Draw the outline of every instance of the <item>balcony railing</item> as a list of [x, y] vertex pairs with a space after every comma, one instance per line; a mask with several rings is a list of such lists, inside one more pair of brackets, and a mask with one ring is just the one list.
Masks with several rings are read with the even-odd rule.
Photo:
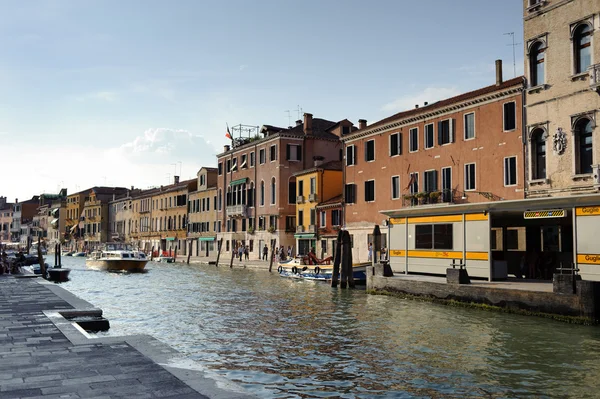
[[403, 206], [407, 207], [425, 205], [430, 205], [442, 203], [454, 203], [454, 190], [447, 190], [427, 192], [421, 192], [413, 194], [403, 195]]
[[318, 200], [318, 195], [316, 194], [310, 194], [309, 197], [309, 201], [312, 202], [317, 202]]
[[590, 89], [599, 93], [600, 93], [600, 64], [595, 64], [588, 67], [589, 75], [589, 81]]
[[296, 197], [296, 202], [297, 204], [301, 204], [304, 203], [304, 196], [300, 195]]
[[301, 226], [296, 226], [296, 233], [303, 233], [304, 231], [304, 226], [300, 225]]
[[230, 217], [246, 217], [247, 215], [247, 206], [245, 205], [234, 205], [232, 206], [227, 206], [226, 209], [227, 215]]
[[309, 225], [308, 228], [308, 232], [311, 233], [316, 233], [317, 229], [316, 225]]

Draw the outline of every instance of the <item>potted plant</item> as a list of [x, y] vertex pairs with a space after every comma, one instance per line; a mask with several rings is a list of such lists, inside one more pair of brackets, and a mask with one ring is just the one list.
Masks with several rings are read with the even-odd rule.
[[336, 225], [332, 226], [332, 229], [336, 231], [338, 231], [342, 228], [341, 227], [340, 225]]
[[275, 232], [275, 228], [274, 226], [270, 226], [268, 229], [269, 234], [270, 233], [274, 233]]
[[431, 203], [437, 203], [441, 195], [441, 192], [437, 191], [434, 191], [429, 193], [429, 197], [431, 201]]
[[419, 204], [422, 204], [424, 200], [424, 199], [427, 195], [427, 193], [422, 192], [418, 192], [420, 193], [415, 194], [415, 198], [418, 200]]
[[247, 230], [248, 234], [254, 234], [255, 230], [254, 227], [250, 226]]
[[405, 201], [409, 201], [411, 204], [414, 198], [415, 198], [414, 195], [410, 194], [406, 194], [402, 196]]

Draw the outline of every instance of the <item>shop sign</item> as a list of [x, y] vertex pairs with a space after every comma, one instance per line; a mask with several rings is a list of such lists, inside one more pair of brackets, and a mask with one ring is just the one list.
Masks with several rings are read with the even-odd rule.
[[529, 211], [524, 211], [524, 219], [535, 219], [556, 218], [566, 217], [566, 211], [563, 209], [555, 209], [551, 210]]

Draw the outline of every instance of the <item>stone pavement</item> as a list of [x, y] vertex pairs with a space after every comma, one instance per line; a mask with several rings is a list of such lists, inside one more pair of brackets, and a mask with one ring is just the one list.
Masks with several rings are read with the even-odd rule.
[[77, 326], [60, 315], [61, 310], [80, 308], [93, 308], [90, 304], [74, 296], [56, 285], [42, 280], [2, 275], [0, 279], [0, 398], [209, 398], [248, 398], [241, 388], [232, 383], [207, 374], [194, 363], [163, 343], [149, 336], [92, 338]]

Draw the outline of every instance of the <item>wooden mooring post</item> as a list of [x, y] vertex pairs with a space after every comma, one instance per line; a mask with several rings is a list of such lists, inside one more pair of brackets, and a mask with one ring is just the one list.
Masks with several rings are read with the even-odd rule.
[[331, 287], [337, 287], [339, 279], [340, 268], [341, 258], [342, 254], [341, 253], [342, 229], [338, 233], [336, 244], [334, 261], [332, 274]]
[[175, 247], [173, 261], [174, 259], [174, 263], [176, 261], [177, 257], [177, 247]]
[[190, 240], [189, 245], [187, 258], [187, 262], [188, 266], [190, 262], [190, 259], [192, 251], [192, 246], [193, 242], [194, 241]]
[[42, 238], [38, 237], [38, 245], [37, 252], [38, 260], [40, 267], [42, 276], [45, 280], [47, 277], [47, 272], [46, 268], [42, 254], [41, 245], [41, 239]]
[[230, 264], [230, 268], [234, 267], [233, 266], [233, 262], [235, 257], [237, 253], [237, 251], [234, 246], [233, 243], [234, 242], [232, 239], [232, 243], [231, 248], [232, 254]]
[[62, 246], [59, 242], [58, 247], [58, 262], [59, 268], [62, 268]]
[[154, 246], [152, 246], [151, 251], [150, 257], [150, 261], [153, 261], [154, 251]]
[[276, 240], [272, 239], [271, 240], [271, 252], [270, 257], [269, 272], [273, 271], [272, 270], [272, 268], [274, 257]]
[[59, 244], [55, 244], [54, 251], [54, 266], [57, 267], [59, 263], [58, 262], [58, 248]]
[[220, 238], [217, 245], [218, 247], [217, 258], [215, 264], [216, 267], [218, 267], [220, 257], [222, 246], [222, 244], [223, 238]]

